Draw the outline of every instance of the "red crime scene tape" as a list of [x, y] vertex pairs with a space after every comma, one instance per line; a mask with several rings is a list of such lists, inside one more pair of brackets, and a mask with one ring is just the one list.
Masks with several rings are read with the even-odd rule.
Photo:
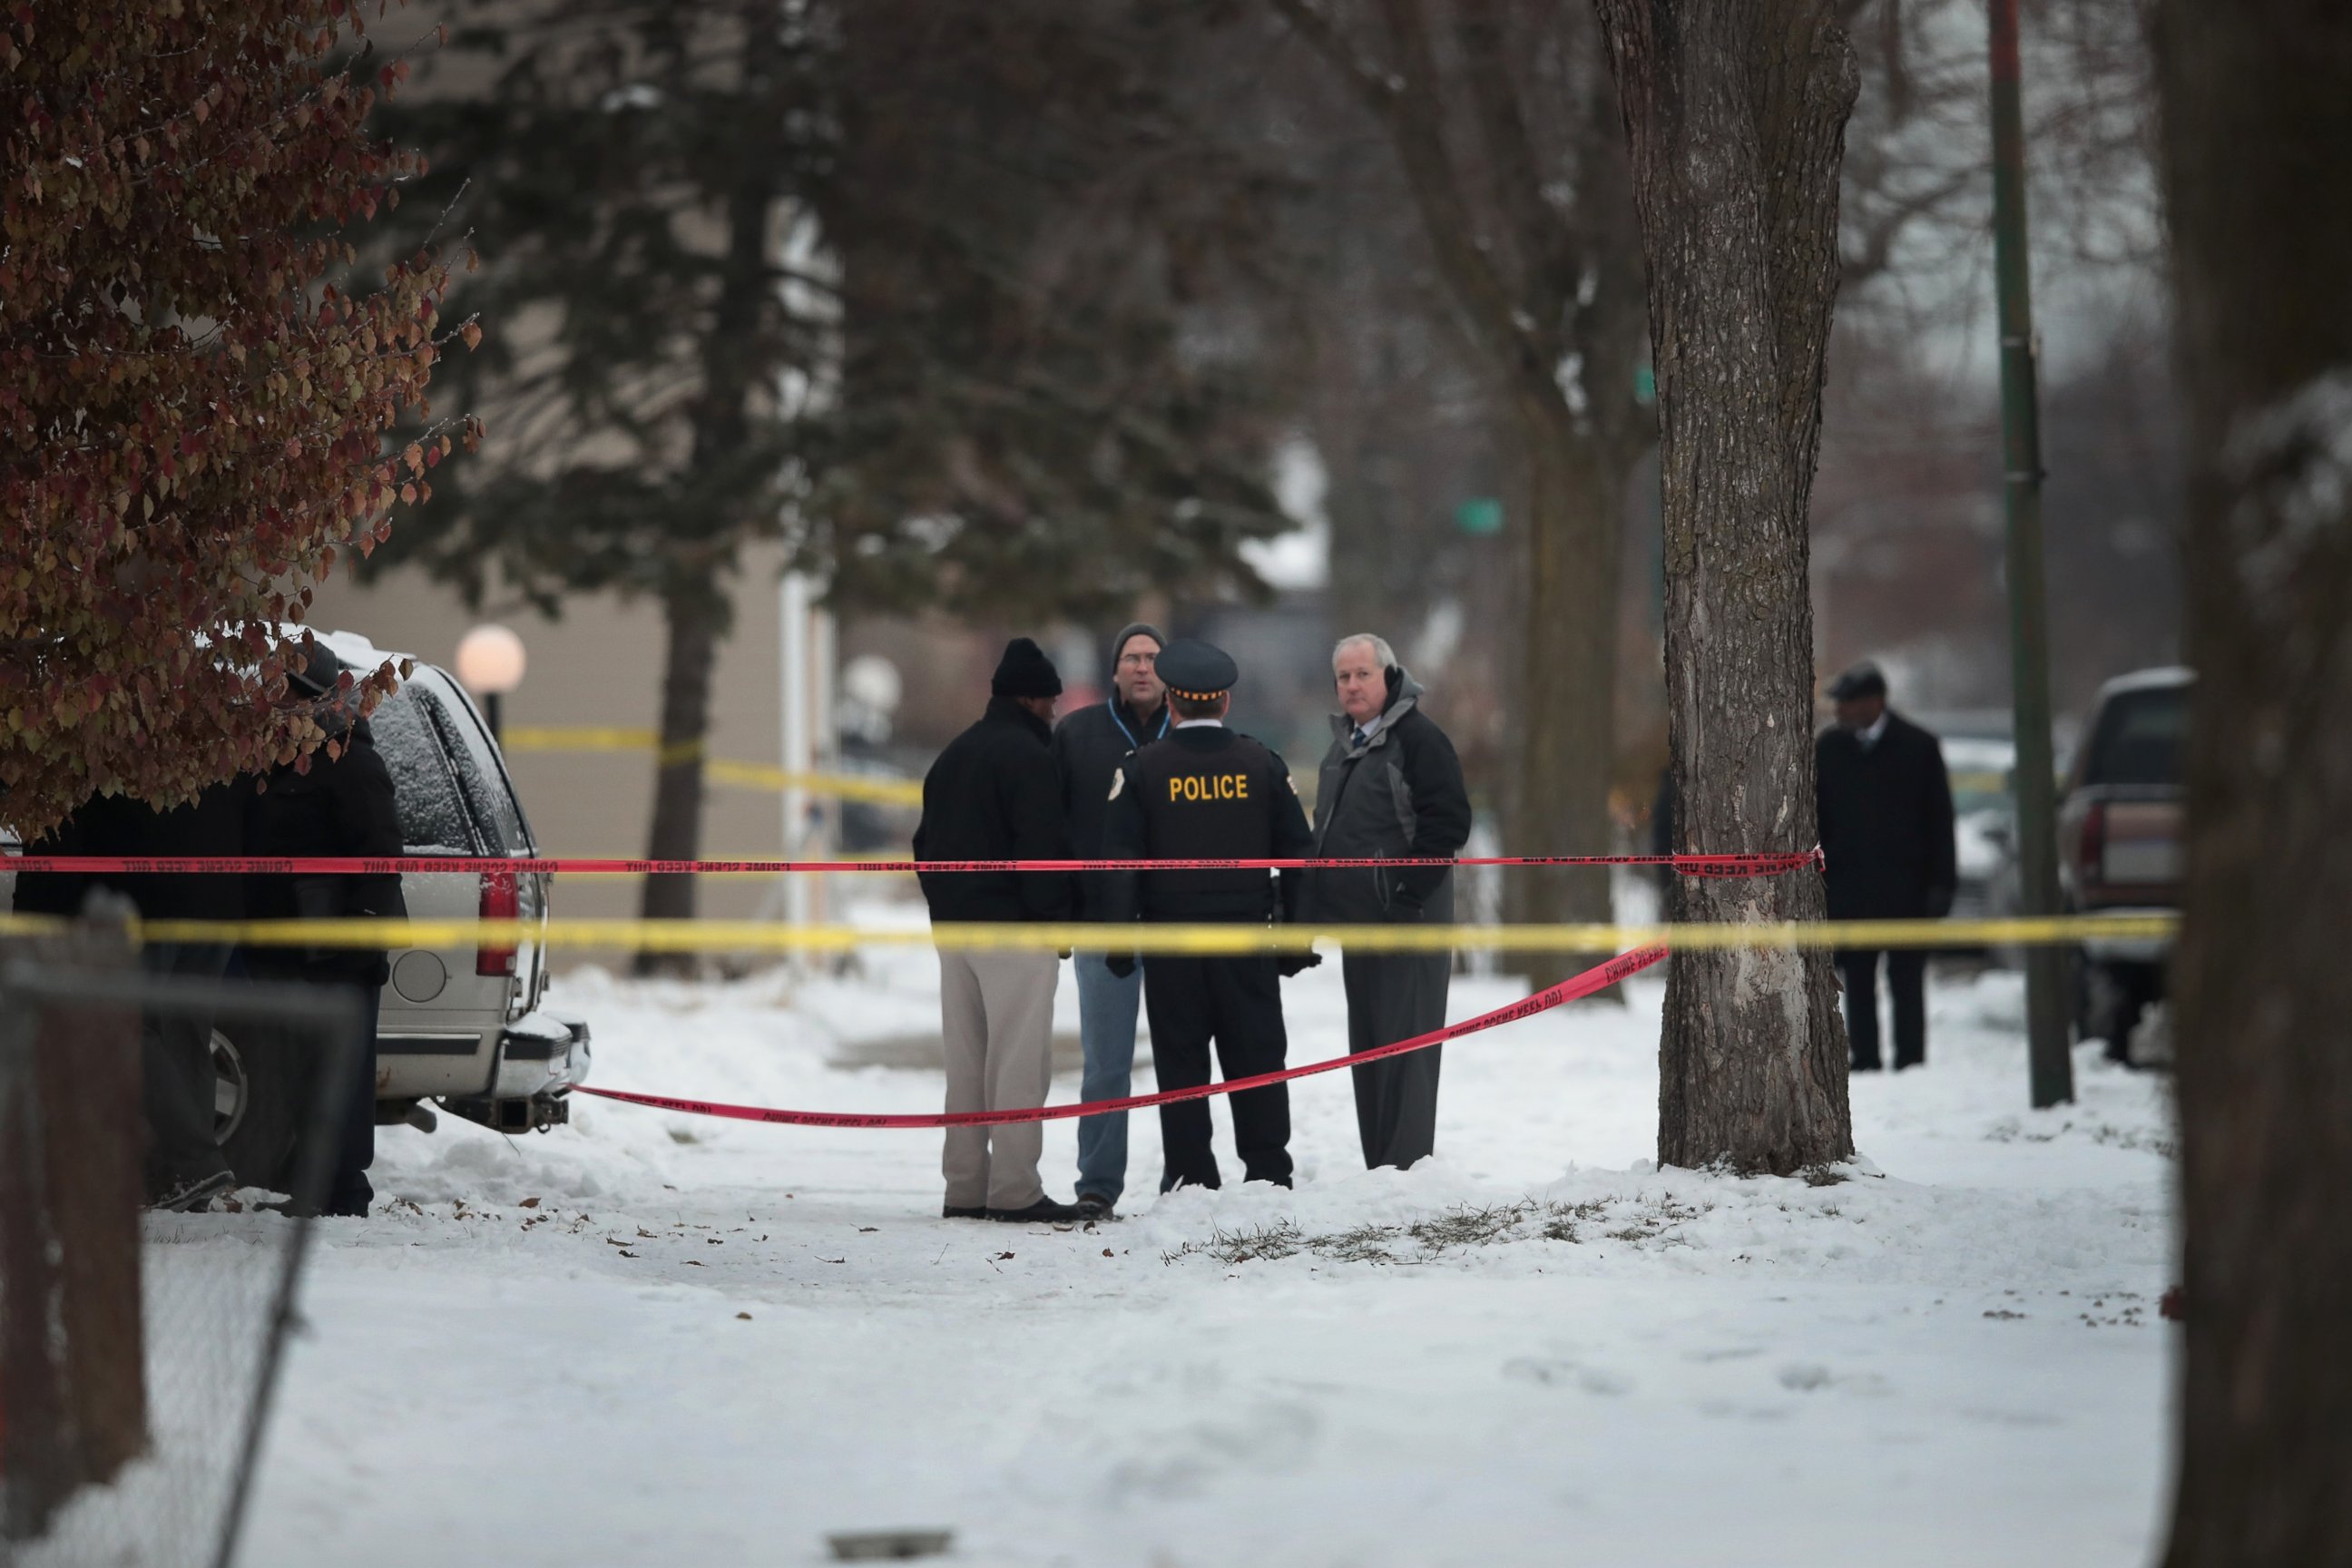
[[1514, 1004], [1432, 1032], [1352, 1055], [1232, 1080], [1138, 1096], [1037, 1108], [991, 1111], [904, 1114], [837, 1113], [756, 1107], [659, 1096], [581, 1085], [571, 1091], [669, 1111], [772, 1124], [844, 1128], [910, 1130], [1037, 1122], [1135, 1110], [1248, 1090], [1403, 1055], [1538, 1014], [1604, 989], [1657, 963], [1668, 954], [1664, 944], [1635, 949]]
[[636, 858], [418, 857], [164, 857], [30, 855], [0, 858], [0, 868], [28, 873], [117, 875], [204, 874], [384, 875], [388, 874], [758, 875], [877, 872], [963, 873], [1377, 868], [1427, 867], [1669, 867], [1687, 877], [1743, 878], [1783, 874], [1822, 862], [1819, 847], [1800, 852], [1712, 855], [1643, 855], [1535, 857], [953, 860], [670, 860]]

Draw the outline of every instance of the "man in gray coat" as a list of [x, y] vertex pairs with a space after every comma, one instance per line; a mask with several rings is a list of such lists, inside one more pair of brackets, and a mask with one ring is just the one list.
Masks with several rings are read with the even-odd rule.
[[[1459, 760], [1447, 736], [1419, 707], [1424, 689], [1402, 668], [1387, 641], [1372, 634], [1354, 634], [1339, 642], [1332, 659], [1339, 712], [1332, 716], [1334, 742], [1320, 768], [1314, 826], [1314, 856], [1337, 858], [1451, 858], [1467, 840], [1473, 818]], [[1344, 953], [1342, 970], [1349, 1007], [1350, 1054], [1434, 1030], [1444, 1024], [1452, 955], [1435, 952]], [[1441, 1047], [1352, 1068], [1361, 1142], [1367, 1166], [1410, 1166], [1433, 1150]], [[1451, 924], [1454, 909], [1451, 866], [1318, 870], [1311, 885], [1308, 908], [1318, 923]]]

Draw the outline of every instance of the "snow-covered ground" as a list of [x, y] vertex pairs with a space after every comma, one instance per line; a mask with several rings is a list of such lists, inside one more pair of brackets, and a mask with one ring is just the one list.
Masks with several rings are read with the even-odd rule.
[[[894, 1526], [952, 1527], [956, 1563], [994, 1564], [1414, 1564], [2132, 1563], [2148, 1557], [2162, 1496], [2170, 1334], [2154, 1309], [2172, 1269], [2166, 1085], [2077, 1055], [2078, 1104], [2028, 1111], [2019, 981], [2000, 973], [1936, 986], [1927, 1069], [1854, 1083], [1859, 1172], [1837, 1185], [1654, 1170], [1659, 978], [1635, 983], [1631, 1005], [1559, 1011], [1446, 1047], [1438, 1159], [1407, 1173], [1361, 1171], [1345, 1074], [1293, 1086], [1300, 1187], [1156, 1197], [1157, 1121], [1136, 1118], [1127, 1218], [1088, 1231], [941, 1221], [937, 1134], [765, 1128], [583, 1100], [569, 1131], [511, 1141], [464, 1125], [383, 1135], [378, 1218], [323, 1227], [245, 1554], [258, 1568], [821, 1563], [826, 1531]], [[886, 1065], [937, 1025], [929, 954], [872, 952], [857, 974], [694, 985], [571, 976], [555, 1000], [592, 1016], [602, 1084], [777, 1106], [933, 1110], [938, 1071]], [[1294, 1063], [1344, 1049], [1344, 1004], [1333, 963], [1286, 985]], [[179, 1246], [233, 1247], [256, 1215], [178, 1221]], [[1456, 981], [1456, 1017], [1510, 1000], [1516, 981]], [[1071, 1192], [1074, 1124], [1048, 1128], [1049, 1191]], [[1059, 1027], [1076, 1033], [1075, 992], [1065, 977]]]

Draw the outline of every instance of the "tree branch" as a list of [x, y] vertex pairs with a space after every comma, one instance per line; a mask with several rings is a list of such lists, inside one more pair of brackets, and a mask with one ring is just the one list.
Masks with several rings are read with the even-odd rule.
[[1549, 366], [1542, 365], [1528, 331], [1533, 324], [1478, 236], [1441, 134], [1443, 110], [1419, 0], [1383, 0], [1401, 56], [1397, 72], [1382, 72], [1346, 39], [1320, 0], [1267, 0], [1273, 10], [1325, 59], [1381, 124], [1397, 155], [1435, 262], [1474, 339], [1497, 371], [1515, 381], [1533, 371], [1549, 384]]
[[1523, 289], [1539, 331], [1556, 342], [1560, 331], [1560, 318], [1574, 292], [1573, 242], [1558, 207], [1545, 198], [1543, 180], [1524, 112], [1518, 79], [1513, 69], [1500, 6], [1482, 4], [1456, 7], [1454, 34], [1465, 66], [1467, 81], [1498, 203], [1511, 229], [1523, 272]]
[[1863, 226], [1858, 247], [1841, 247], [1841, 286], [1852, 288], [1877, 278], [1890, 268], [1893, 247], [1912, 222], [1928, 214], [1961, 195], [1980, 179], [1983, 172], [1974, 165], [1965, 165], [1948, 173], [1944, 178], [1894, 202]]

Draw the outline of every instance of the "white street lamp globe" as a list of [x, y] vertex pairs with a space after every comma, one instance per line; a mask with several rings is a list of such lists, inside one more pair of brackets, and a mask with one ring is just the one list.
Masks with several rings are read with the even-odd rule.
[[878, 714], [887, 715], [895, 711], [904, 695], [901, 673], [892, 661], [882, 655], [865, 654], [851, 660], [842, 673], [842, 686], [846, 696]]
[[456, 669], [461, 683], [477, 694], [496, 696], [515, 690], [523, 678], [527, 662], [523, 642], [514, 631], [501, 625], [487, 624], [474, 627], [460, 639], [456, 655]]

